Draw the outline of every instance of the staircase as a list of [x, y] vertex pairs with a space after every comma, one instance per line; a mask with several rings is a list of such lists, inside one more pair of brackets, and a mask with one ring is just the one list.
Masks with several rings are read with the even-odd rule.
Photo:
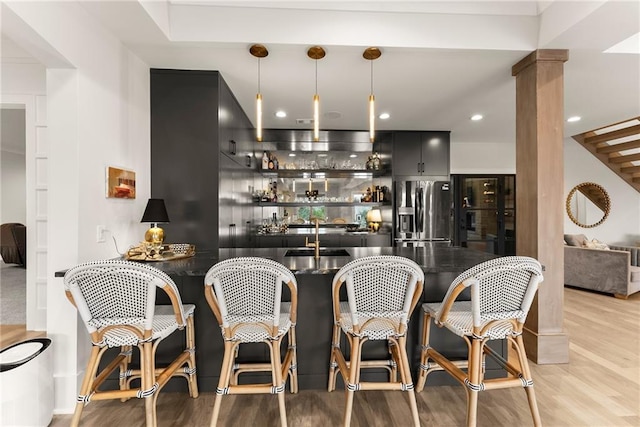
[[573, 136], [573, 138], [636, 190], [640, 193], [640, 116], [628, 120]]

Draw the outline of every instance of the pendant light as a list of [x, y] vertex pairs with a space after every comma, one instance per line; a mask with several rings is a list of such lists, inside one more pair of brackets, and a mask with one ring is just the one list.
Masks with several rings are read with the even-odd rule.
[[370, 78], [371, 84], [371, 88], [370, 92], [368, 105], [369, 117], [369, 124], [370, 142], [374, 143], [375, 133], [375, 100], [373, 88], [373, 61], [377, 59], [381, 56], [381, 51], [376, 47], [370, 47], [365, 49], [363, 53], [364, 58], [370, 61], [371, 76]]
[[319, 141], [319, 97], [317, 87], [318, 78], [317, 77], [317, 61], [325, 56], [326, 52], [322, 47], [318, 46], [313, 47], [309, 48], [307, 54], [309, 58], [315, 60], [315, 93], [313, 99], [313, 139], [315, 142]]
[[254, 57], [258, 58], [258, 89], [256, 97], [256, 138], [257, 142], [262, 142], [262, 95], [260, 89], [260, 60], [268, 55], [268, 51], [265, 46], [259, 44], [255, 44], [250, 47], [250, 52]]

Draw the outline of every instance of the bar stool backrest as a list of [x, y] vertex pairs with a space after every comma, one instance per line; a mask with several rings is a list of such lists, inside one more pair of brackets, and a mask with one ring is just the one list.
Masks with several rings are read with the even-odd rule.
[[[424, 271], [413, 261], [404, 257], [383, 255], [364, 257], [350, 262], [341, 268], [334, 277], [332, 287], [335, 292], [339, 290], [335, 285], [340, 281], [345, 282], [348, 302], [353, 324], [360, 325], [359, 312], [369, 317], [400, 317], [400, 321], [405, 324], [417, 301], [413, 301], [417, 283], [424, 283]], [[339, 296], [333, 295], [334, 302]]]
[[186, 324], [182, 302], [176, 285], [168, 275], [152, 266], [123, 260], [99, 260], [78, 265], [68, 270], [63, 278], [66, 291], [70, 293], [81, 317], [90, 334], [102, 327], [112, 325], [142, 325], [147, 330], [151, 330], [155, 308], [156, 288], [159, 287], [166, 290], [175, 306], [179, 309], [175, 311], [180, 328]]
[[232, 316], [235, 320], [244, 316], [260, 316], [267, 323], [278, 327], [281, 309], [282, 283], [289, 284], [297, 290], [297, 282], [293, 273], [281, 264], [269, 259], [257, 257], [238, 257], [219, 262], [209, 269], [205, 277], [205, 286], [213, 286], [221, 318], [217, 319], [224, 328], [228, 327]]
[[[452, 282], [444, 298], [445, 302], [460, 284], [466, 287], [471, 286], [471, 304], [474, 322], [474, 326], [479, 326], [488, 320], [517, 318], [519, 322], [524, 323], [539, 284], [543, 280], [541, 264], [535, 259], [523, 256], [508, 256], [490, 260], [472, 267], [461, 274]], [[438, 315], [435, 320], [440, 320]]]

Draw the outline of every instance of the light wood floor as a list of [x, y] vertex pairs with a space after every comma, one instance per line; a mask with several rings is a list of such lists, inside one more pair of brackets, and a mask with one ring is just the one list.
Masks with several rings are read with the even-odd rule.
[[[640, 292], [626, 300], [579, 290], [565, 289], [565, 327], [570, 337], [570, 363], [562, 365], [532, 365], [535, 387], [542, 419], [545, 426], [600, 426], [605, 427], [640, 426]], [[285, 395], [289, 426], [340, 426], [344, 405], [344, 393], [315, 390]], [[356, 392], [352, 426], [406, 426], [412, 423], [404, 392]], [[524, 390], [520, 389], [483, 391], [479, 399], [478, 426], [532, 426]], [[460, 426], [465, 424], [465, 393], [461, 386], [428, 387], [417, 396], [422, 426]], [[275, 396], [224, 396], [219, 426], [278, 426], [278, 414]], [[197, 400], [180, 393], [161, 393], [158, 399], [159, 426], [208, 426], [215, 394], [203, 393]], [[144, 426], [144, 407], [141, 401], [134, 399], [125, 403], [114, 401], [90, 402], [83, 413], [83, 426]], [[71, 415], [56, 415], [52, 427], [68, 426]]]

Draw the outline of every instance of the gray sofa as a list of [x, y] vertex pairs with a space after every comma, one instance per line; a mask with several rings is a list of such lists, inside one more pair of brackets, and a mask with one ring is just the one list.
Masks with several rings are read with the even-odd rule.
[[[610, 249], [598, 249], [566, 244], [564, 250], [565, 285], [612, 294], [617, 297], [625, 299], [630, 295], [640, 290], [640, 248], [623, 246], [609, 246]], [[570, 239], [565, 234], [565, 242], [569, 243]]]

